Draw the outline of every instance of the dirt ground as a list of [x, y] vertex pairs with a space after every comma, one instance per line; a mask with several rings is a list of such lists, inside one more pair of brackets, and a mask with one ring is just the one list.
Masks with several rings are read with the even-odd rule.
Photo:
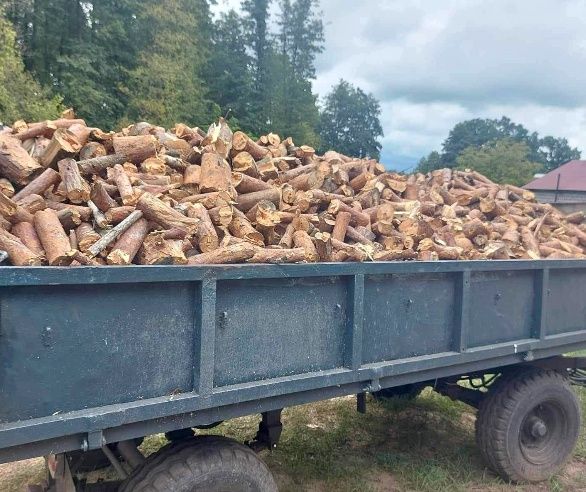
[[[453, 402], [430, 391], [411, 402], [393, 400], [382, 403], [369, 399], [367, 415], [356, 414], [354, 398], [345, 398], [288, 409], [283, 415], [284, 430], [278, 450], [271, 453], [263, 451], [262, 456], [273, 472], [282, 492], [304, 491], [311, 492], [394, 492], [427, 491], [431, 492], [474, 491], [502, 492], [515, 491], [537, 492], [586, 491], [586, 438], [582, 436], [574, 456], [561, 474], [540, 485], [516, 486], [505, 483], [485, 468], [474, 442], [474, 412], [464, 404]], [[43, 459], [34, 459], [0, 466], [0, 492], [21, 492], [26, 484], [41, 481], [43, 476]], [[241, 441], [254, 437], [259, 417], [252, 416], [231, 421], [208, 432], [226, 435]], [[165, 443], [164, 436], [150, 436], [141, 447], [145, 454], [152, 453]], [[579, 391], [582, 405], [586, 406], [586, 392]]]

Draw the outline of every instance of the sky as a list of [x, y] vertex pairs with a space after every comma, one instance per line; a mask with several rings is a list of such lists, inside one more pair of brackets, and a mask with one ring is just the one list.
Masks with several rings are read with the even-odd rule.
[[[458, 122], [472, 118], [498, 118], [504, 115], [540, 134], [567, 138], [571, 144], [586, 152], [586, 1], [579, 0], [321, 0], [325, 30], [325, 51], [316, 59], [317, 76], [313, 90], [322, 97], [342, 78], [373, 94], [381, 103], [384, 136], [381, 160], [388, 168], [406, 170], [416, 165], [420, 158], [433, 150], [439, 150], [450, 129]], [[239, 6], [240, 0], [219, 0], [219, 9]]]

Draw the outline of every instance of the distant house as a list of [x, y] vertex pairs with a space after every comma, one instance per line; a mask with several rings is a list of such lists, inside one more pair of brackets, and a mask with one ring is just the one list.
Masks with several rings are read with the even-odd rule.
[[570, 213], [576, 211], [581, 210], [586, 212], [586, 160], [573, 160], [542, 176], [535, 179], [523, 187], [534, 192], [538, 201], [545, 203], [550, 203], [565, 213]]

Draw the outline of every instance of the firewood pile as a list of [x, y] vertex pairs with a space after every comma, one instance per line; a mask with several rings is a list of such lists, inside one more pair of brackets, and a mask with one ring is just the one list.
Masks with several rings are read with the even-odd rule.
[[334, 262], [354, 261], [584, 258], [586, 253], [586, 229], [583, 212], [564, 215], [551, 206], [536, 202], [533, 193], [513, 186], [496, 184], [474, 171], [443, 170], [407, 176], [389, 172], [377, 161], [349, 158], [333, 151], [318, 157], [314, 149], [270, 133], [256, 141], [241, 132], [233, 132], [223, 119], [205, 131], [179, 124], [169, 131], [142, 121], [116, 133], [89, 127], [69, 110], [58, 120], [27, 124], [21, 120], [0, 134], [0, 257], [17, 266], [120, 265]]

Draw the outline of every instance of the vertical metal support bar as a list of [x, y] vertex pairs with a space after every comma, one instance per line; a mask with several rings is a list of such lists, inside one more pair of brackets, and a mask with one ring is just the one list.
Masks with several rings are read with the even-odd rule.
[[348, 342], [346, 356], [346, 366], [355, 370], [359, 369], [362, 364], [362, 347], [363, 329], [364, 307], [364, 290], [365, 278], [363, 274], [357, 274], [349, 278], [348, 299], [348, 319], [347, 332]]
[[468, 336], [468, 329], [470, 317], [470, 282], [471, 274], [469, 270], [464, 270], [459, 277], [456, 291], [457, 295], [456, 310], [457, 315], [456, 319], [455, 340], [455, 350], [459, 352], [463, 352], [467, 350]]
[[534, 322], [532, 332], [532, 337], [537, 338], [541, 340], [545, 339], [546, 333], [546, 323], [547, 303], [549, 292], [549, 280], [550, 272], [549, 268], [544, 268], [541, 270], [536, 271], [534, 288], [535, 296], [535, 309]]
[[211, 396], [213, 389], [215, 350], [216, 308], [216, 298], [217, 282], [215, 278], [204, 277], [201, 283], [199, 294], [196, 298], [196, 307], [200, 309], [197, 314], [198, 318], [199, 362], [199, 366], [195, 368], [194, 381], [197, 381], [197, 393], [203, 397]]

